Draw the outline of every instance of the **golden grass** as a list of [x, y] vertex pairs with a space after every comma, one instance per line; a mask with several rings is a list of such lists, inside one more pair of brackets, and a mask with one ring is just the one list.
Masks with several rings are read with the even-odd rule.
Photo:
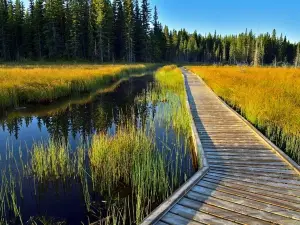
[[246, 118], [266, 134], [276, 144], [283, 149], [299, 163], [300, 161], [300, 69], [290, 68], [265, 68], [243, 67], [216, 67], [192, 66], [187, 68], [202, 77], [209, 86], [213, 89], [215, 93], [240, 112]]
[[50, 102], [60, 97], [67, 96], [73, 93], [88, 91], [92, 90], [103, 84], [118, 80], [121, 77], [130, 73], [138, 72], [142, 72], [154, 66], [151, 64], [146, 65], [142, 64], [120, 65], [95, 65], [81, 64], [83, 65], [39, 66], [22, 66], [18, 67], [4, 66], [0, 66], [0, 107], [15, 106], [19, 105], [20, 103], [35, 102]]

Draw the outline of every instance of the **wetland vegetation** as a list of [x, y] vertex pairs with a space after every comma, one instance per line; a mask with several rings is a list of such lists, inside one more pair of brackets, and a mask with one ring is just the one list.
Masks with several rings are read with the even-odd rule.
[[240, 113], [260, 130], [280, 148], [284, 150], [290, 156], [299, 164], [300, 162], [300, 70], [296, 68], [272, 68], [244, 67], [190, 66], [188, 69], [202, 77], [207, 84], [212, 88], [214, 92]]
[[113, 83], [122, 78], [125, 78], [135, 73], [138, 74], [152, 71], [158, 66], [154, 64], [108, 65], [78, 64], [80, 65], [56, 65], [36, 66], [0, 66], [0, 87], [1, 91], [0, 96], [0, 107], [17, 107], [26, 103], [44, 103], [51, 102], [59, 98], [86, 92], [94, 91]]
[[133, 77], [104, 92], [98, 92], [81, 100], [72, 101], [68, 100], [66, 104], [59, 104], [47, 112], [51, 104], [40, 110], [32, 108], [16, 111], [8, 111], [2, 117], [0, 164], [1, 171], [0, 194], [1, 201], [0, 210], [0, 224], [81, 224], [92, 224], [96, 222], [103, 224], [137, 224], [184, 182], [198, 169], [198, 161], [193, 154], [190, 140], [191, 132], [190, 123], [191, 119], [187, 108], [182, 73], [176, 66], [165, 66], [153, 74]]

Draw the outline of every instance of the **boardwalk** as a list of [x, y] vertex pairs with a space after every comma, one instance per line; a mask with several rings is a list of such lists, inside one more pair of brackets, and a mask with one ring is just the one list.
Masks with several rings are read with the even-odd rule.
[[184, 193], [176, 193], [167, 201], [145, 220], [143, 224], [173, 225], [222, 224], [300, 224], [300, 179], [299, 172], [294, 168], [246, 123], [223, 103], [218, 98], [205, 84], [202, 80], [190, 73], [183, 70], [191, 111], [207, 162], [208, 168], [202, 171], [203, 176], [197, 180], [193, 181], [192, 185], [186, 185]]

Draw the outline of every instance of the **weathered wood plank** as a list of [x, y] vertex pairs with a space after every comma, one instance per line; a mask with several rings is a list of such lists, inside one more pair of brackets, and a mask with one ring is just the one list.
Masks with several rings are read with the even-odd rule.
[[182, 217], [172, 213], [167, 213], [166, 215], [162, 217], [161, 221], [167, 223], [171, 225], [199, 225], [204, 223], [201, 223], [188, 219]]
[[230, 190], [223, 188], [215, 189], [202, 186], [195, 186], [192, 191], [221, 199], [232, 202], [240, 204], [260, 210], [262, 210], [273, 213], [283, 216], [296, 219], [300, 221], [300, 214], [299, 207], [292, 207], [296, 205], [296, 204], [291, 203], [284, 201], [270, 198], [266, 198], [265, 196], [241, 192], [242, 191], [236, 191], [232, 189]]
[[263, 185], [268, 187], [272, 187], [273, 189], [280, 188], [284, 188], [291, 189], [300, 195], [300, 187], [297, 185], [281, 183], [270, 182], [258, 180], [255, 180], [255, 178], [249, 178], [239, 177], [239, 178], [231, 176], [225, 176], [217, 174], [209, 174], [205, 176], [204, 179], [213, 179], [219, 181], [225, 182], [226, 181], [230, 182], [241, 181], [245, 183], [247, 183], [259, 185]]
[[[260, 177], [273, 179], [273, 181], [276, 180], [280, 179], [296, 181], [300, 181], [300, 177], [295, 176], [297, 175], [287, 174], [289, 175], [284, 174], [272, 173], [265, 172], [261, 172], [259, 177], [260, 179]], [[227, 175], [232, 176], [248, 176], [252, 178], [253, 176], [258, 175], [254, 172], [248, 171], [240, 171], [222, 170], [210, 169], [210, 172], [215, 173]]]
[[238, 224], [227, 220], [226, 220], [207, 214], [178, 204], [174, 206], [170, 211], [171, 212], [182, 217], [192, 220], [194, 220], [201, 223], [213, 225], [233, 225]]
[[183, 198], [178, 204], [188, 207], [192, 208], [192, 209], [207, 213], [225, 219], [238, 223], [243, 224], [255, 225], [260, 224], [264, 225], [271, 224], [270, 222], [265, 221], [249, 216], [225, 209], [215, 206], [207, 204], [203, 202], [194, 200], [187, 198]]
[[170, 225], [161, 221], [159, 221], [154, 225]]
[[[251, 182], [245, 182], [237, 180], [233, 180], [215, 179], [210, 178], [206, 177], [208, 178], [204, 178], [201, 180], [205, 181], [217, 184], [217, 185], [221, 185], [231, 187], [235, 187], [235, 188], [240, 185], [241, 186], [247, 186], [253, 188], [266, 190], [270, 192], [270, 193], [275, 192], [280, 193], [282, 194], [280, 190], [283, 190], [279, 188], [272, 186], [268, 186], [260, 184], [254, 182], [250, 183]], [[299, 196], [299, 192], [295, 190], [291, 189], [289, 189], [286, 187], [287, 188], [283, 189], [285, 191], [286, 195], [289, 195], [297, 197]]]
[[275, 223], [280, 223], [280, 221], [285, 221], [286, 217], [263, 211], [255, 209], [250, 207], [244, 206], [240, 204], [234, 203], [209, 196], [190, 191], [186, 196], [186, 197], [197, 201], [197, 200], [203, 202], [207, 204], [214, 205], [214, 206], [229, 210], [242, 214], [246, 215], [250, 215], [253, 217], [267, 221]]
[[274, 166], [265, 165], [249, 166], [236, 165], [224, 164], [219, 165], [217, 164], [210, 164], [210, 167], [213, 168], [222, 168], [226, 169], [243, 170], [250, 170], [255, 171], [253, 170], [260, 171], [258, 170], [265, 171], [269, 171], [273, 170], [274, 172], [277, 171], [280, 173], [295, 174], [294, 171], [287, 167], [281, 166], [282, 167]]
[[215, 171], [210, 171], [210, 174], [213, 175], [218, 175], [237, 178], [243, 177], [244, 178], [253, 179], [251, 180], [265, 181], [278, 183], [291, 184], [296, 185], [300, 185], [300, 179], [298, 178], [288, 177], [283, 178], [276, 176], [278, 177], [273, 177], [269, 175], [271, 174], [265, 175], [267, 174], [261, 174], [260, 176], [256, 177], [250, 174], [234, 173], [230, 173]]

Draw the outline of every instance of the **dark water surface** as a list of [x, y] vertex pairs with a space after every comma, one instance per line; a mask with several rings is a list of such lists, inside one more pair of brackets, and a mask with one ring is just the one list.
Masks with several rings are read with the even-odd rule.
[[[63, 139], [66, 143], [70, 143], [71, 148], [74, 152], [80, 143], [88, 143], [92, 136], [97, 133], [102, 132], [114, 133], [119, 123], [121, 115], [131, 117], [140, 118], [141, 123], [154, 117], [161, 108], [159, 102], [155, 105], [147, 100], [146, 95], [155, 82], [152, 74], [139, 77], [134, 77], [93, 94], [87, 94], [77, 97], [64, 99], [55, 103], [48, 105], [33, 105], [8, 111], [0, 110], [0, 170], [10, 167], [13, 174], [18, 172], [22, 162], [16, 160], [9, 166], [7, 158], [10, 153], [17, 158], [21, 155], [25, 161], [30, 150], [34, 142], [42, 141], [46, 141], [50, 138], [57, 139]], [[22, 185], [17, 192], [17, 200], [24, 224], [32, 224], [29, 221], [31, 217], [45, 217], [54, 221], [64, 221], [68, 224], [75, 224], [88, 223], [88, 218], [93, 221], [95, 218], [87, 213], [82, 186], [78, 179], [58, 180], [54, 182], [48, 182], [40, 183], [31, 176], [27, 176], [22, 179]], [[166, 130], [164, 126], [156, 124], [156, 134], [157, 140], [161, 140], [168, 135], [167, 145], [172, 148], [173, 140], [176, 135], [172, 129]], [[183, 160], [185, 161], [181, 181], [182, 182], [196, 171], [192, 164], [192, 156], [188, 153]], [[105, 209], [105, 198], [101, 194], [90, 191], [92, 200]], [[120, 187], [121, 191], [119, 193], [126, 195], [129, 187]], [[162, 149], [161, 142], [157, 141], [157, 146]], [[12, 219], [10, 223], [20, 223]], [[136, 96], [140, 97], [137, 105]], [[169, 157], [167, 152], [165, 157]]]

